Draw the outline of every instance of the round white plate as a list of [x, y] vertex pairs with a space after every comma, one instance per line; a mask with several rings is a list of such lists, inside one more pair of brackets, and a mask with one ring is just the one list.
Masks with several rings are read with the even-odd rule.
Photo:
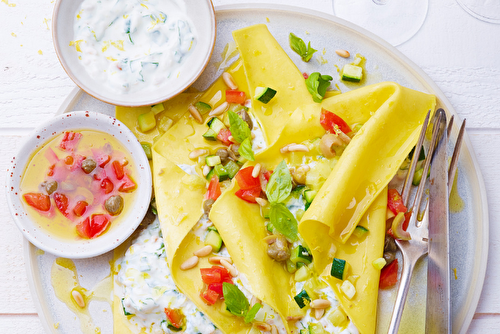
[[[456, 124], [460, 123], [452, 106], [442, 92], [425, 73], [388, 43], [356, 26], [333, 16], [301, 8], [262, 5], [228, 6], [217, 9], [218, 32], [215, 50], [210, 63], [194, 87], [204, 89], [222, 72], [218, 68], [224, 48], [232, 40], [231, 31], [258, 23], [266, 23], [271, 32], [301, 71], [310, 73], [314, 71], [334, 76], [334, 81], [343, 92], [352, 89], [353, 85], [345, 86], [339, 79], [335, 65], [341, 67], [353, 58], [346, 60], [335, 55], [335, 49], [347, 49], [352, 55], [359, 53], [366, 57], [367, 84], [390, 80], [413, 89], [435, 94], [438, 99], [438, 106], [455, 116]], [[450, 215], [451, 270], [456, 269], [457, 279], [451, 274], [453, 333], [466, 333], [479, 300], [485, 275], [488, 247], [488, 212], [484, 183], [470, 141], [466, 135], [458, 166], [458, 191], [465, 204], [461, 211]], [[71, 311], [55, 297], [50, 281], [50, 270], [55, 257], [48, 254], [37, 255], [36, 248], [25, 241], [26, 263], [32, 294], [45, 330], [49, 333], [80, 333], [80, 323]], [[425, 324], [426, 282], [426, 260], [417, 266], [410, 290], [400, 333], [423, 333]], [[109, 262], [113, 254], [108, 253], [97, 258], [75, 261], [82, 286], [89, 289], [109, 274]], [[72, 110], [92, 110], [114, 115], [114, 108], [99, 101], [75, 89], [64, 102], [59, 112], [68, 112]], [[378, 333], [386, 333], [396, 293], [396, 289], [380, 292], [379, 301]], [[288, 46], [288, 36], [291, 31], [319, 50], [309, 63], [304, 63]], [[89, 309], [94, 321], [101, 329], [102, 333], [112, 333], [112, 317], [109, 305], [101, 302], [92, 302]], [[451, 137], [451, 142], [455, 141], [459, 129], [455, 125]], [[58, 330], [54, 329], [54, 323], [59, 323]]]

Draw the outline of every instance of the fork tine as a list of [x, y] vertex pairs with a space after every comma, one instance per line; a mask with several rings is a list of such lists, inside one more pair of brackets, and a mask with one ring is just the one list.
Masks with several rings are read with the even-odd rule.
[[448, 140], [449, 140], [453, 126], [454, 120], [454, 115], [452, 115], [449, 122], [447, 130], [447, 136]]
[[[428, 152], [424, 161], [424, 167], [421, 181], [417, 189], [414, 202], [412, 208], [412, 212], [418, 212], [421, 204], [423, 193], [424, 193], [425, 185], [430, 164], [433, 154], [438, 142], [438, 138], [442, 138], [441, 137], [442, 132], [446, 126], [446, 117], [443, 109], [440, 109], [436, 112], [437, 116], [433, 120], [433, 129], [432, 140]], [[412, 213], [412, 215], [410, 223], [415, 223], [417, 215]]]
[[415, 147], [413, 155], [411, 161], [409, 170], [407, 174], [401, 194], [402, 196], [403, 203], [406, 207], [409, 200], [409, 196], [411, 188], [411, 185], [420, 153], [424, 141], [427, 128], [431, 111], [429, 110], [423, 123], [419, 138]]
[[459, 132], [454, 149], [448, 172], [448, 189], [450, 194], [451, 192], [458, 164], [458, 159], [460, 152], [463, 140], [464, 130], [465, 132], [466, 119], [464, 119], [460, 128]]

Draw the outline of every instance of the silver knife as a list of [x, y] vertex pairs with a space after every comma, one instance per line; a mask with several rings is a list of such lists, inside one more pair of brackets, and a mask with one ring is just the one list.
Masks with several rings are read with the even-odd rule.
[[451, 333], [450, 302], [450, 280], [449, 257], [449, 215], [448, 192], [448, 163], [446, 151], [447, 142], [446, 117], [445, 112], [441, 109], [436, 112], [441, 114], [439, 126], [443, 128], [441, 136], [433, 155], [431, 163], [430, 183], [429, 220], [429, 242], [428, 265], [427, 288], [426, 327], [426, 333], [431, 334], [440, 334]]

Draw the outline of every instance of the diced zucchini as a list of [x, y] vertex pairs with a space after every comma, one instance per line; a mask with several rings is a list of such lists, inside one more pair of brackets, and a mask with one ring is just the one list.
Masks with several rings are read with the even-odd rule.
[[212, 109], [212, 107], [208, 104], [204, 102], [199, 101], [194, 104], [195, 108], [202, 114], [204, 114], [210, 112]]
[[358, 225], [353, 232], [353, 236], [354, 235], [359, 238], [366, 236], [366, 234], [370, 231], [366, 228]]
[[172, 125], [173, 124], [173, 120], [171, 118], [164, 116], [160, 119], [160, 121], [158, 127], [161, 133], [164, 133], [168, 131]]
[[268, 222], [266, 227], [269, 232], [274, 233], [275, 229], [274, 225], [270, 222]]
[[[422, 146], [420, 151], [418, 161], [420, 161], [425, 160], [425, 151], [423, 146]], [[408, 156], [408, 159], [411, 160], [413, 156], [415, 149], [415, 147], [413, 147]]]
[[301, 329], [300, 332], [300, 334], [310, 334], [309, 330], [307, 329]]
[[382, 257], [377, 259], [372, 262], [373, 267], [377, 270], [381, 270], [386, 264], [387, 263], [385, 259]]
[[266, 104], [275, 96], [277, 92], [273, 89], [269, 87], [256, 87], [255, 92], [254, 99]]
[[305, 211], [301, 209], [298, 209], [295, 214], [297, 221], [300, 221], [305, 213]]
[[299, 306], [301, 308], [303, 308], [311, 303], [311, 299], [305, 290], [302, 290], [299, 294], [294, 297], [294, 299]]
[[347, 322], [347, 318], [346, 314], [338, 307], [328, 315], [328, 319], [332, 324], [333, 326], [338, 327], [342, 326], [342, 325], [346, 320]]
[[145, 113], [138, 116], [138, 120], [139, 126], [141, 132], [146, 132], [156, 127], [156, 122], [155, 115], [153, 111], [152, 111]]
[[357, 82], [361, 81], [363, 73], [362, 72], [362, 68], [359, 66], [349, 64], [345, 64], [342, 70], [342, 75], [341, 79], [345, 81]]
[[303, 185], [297, 185], [293, 190], [292, 189], [291, 196], [298, 199], [302, 194], [305, 189], [305, 186]]
[[217, 166], [215, 165], [221, 164], [221, 160], [219, 156], [215, 155], [210, 155], [205, 158], [206, 165], [212, 167]]
[[288, 259], [286, 262], [286, 267], [288, 272], [291, 273], [291, 274], [296, 272], [297, 271], [297, 267], [295, 263], [294, 263]]
[[151, 112], [152, 110], [155, 115], [156, 115], [163, 111], [164, 109], [163, 103], [161, 103], [151, 106]]
[[214, 231], [218, 233], [218, 231], [216, 227], [214, 226], [210, 226], [206, 229], [209, 231]]
[[206, 180], [210, 181], [215, 174], [215, 170], [212, 168], [208, 174], [207, 173]]
[[152, 157], [151, 144], [150, 144], [146, 142], [141, 142], [141, 145], [148, 159], [148, 160], [152, 160]]
[[312, 256], [306, 248], [301, 245], [298, 245], [298, 246], [292, 249], [290, 259], [293, 263], [297, 264], [299, 262], [306, 264], [310, 264], [312, 261]]
[[207, 140], [212, 141], [216, 141], [217, 139], [217, 133], [212, 129], [208, 129], [202, 136]]
[[356, 293], [356, 290], [354, 286], [349, 280], [345, 280], [342, 284], [341, 286], [341, 290], [345, 296], [349, 299], [352, 299]]
[[204, 241], [205, 245], [211, 245], [212, 247], [212, 251], [215, 252], [219, 252], [220, 249], [222, 245], [222, 239], [217, 231], [209, 230], [206, 236]]
[[224, 167], [228, 173], [229, 177], [230, 178], [232, 179], [237, 173], [239, 171], [240, 167], [237, 163], [231, 160], [225, 164]]
[[331, 272], [331, 276], [341, 280], [345, 280], [347, 277], [349, 265], [346, 261], [342, 259], [334, 258], [332, 263]]
[[221, 129], [225, 129], [226, 127], [223, 122], [218, 119], [217, 117], [214, 117], [210, 119], [207, 124], [211, 130], [212, 129], [217, 135], [219, 133]]
[[122, 298], [121, 301], [122, 306], [123, 310], [125, 316], [132, 316], [135, 314], [132, 314], [126, 311], [124, 304], [124, 298]]
[[309, 323], [308, 329], [310, 334], [328, 334], [328, 333], [323, 327], [320, 323]]
[[222, 181], [229, 178], [229, 174], [228, 172], [222, 164], [217, 164], [219, 165], [215, 165], [213, 169], [215, 171], [215, 175], [217, 175], [219, 179], [219, 181]]
[[[414, 176], [412, 182], [413, 185], [418, 186], [420, 183], [423, 176], [423, 168], [419, 168], [421, 169], [416, 170], [414, 174]], [[428, 170], [427, 178], [428, 177], [430, 176], [430, 170]]]
[[261, 206], [261, 214], [263, 218], [268, 219], [270, 218], [270, 205], [264, 205], [266, 206]]
[[317, 194], [317, 191], [309, 189], [303, 192], [304, 200], [305, 198], [306, 203], [307, 203], [311, 204]]
[[[308, 267], [302, 264], [302, 265], [295, 273], [294, 278], [296, 282], [301, 282], [306, 280], [310, 278], [311, 274], [311, 273]], [[298, 268], [298, 263], [297, 266]]]

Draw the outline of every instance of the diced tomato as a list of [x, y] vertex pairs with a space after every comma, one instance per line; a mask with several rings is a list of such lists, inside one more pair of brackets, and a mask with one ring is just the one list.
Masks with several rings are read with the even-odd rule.
[[230, 103], [244, 104], [246, 100], [246, 96], [245, 92], [240, 91], [236, 90], [226, 90], [226, 100], [229, 104]]
[[104, 179], [107, 178], [107, 175], [104, 169], [98, 169], [93, 176], [94, 179], [99, 181]]
[[176, 309], [165, 308], [164, 311], [166, 315], [168, 323], [177, 329], [182, 329], [184, 321], [184, 317], [180, 311]]
[[394, 286], [397, 282], [398, 266], [398, 261], [396, 258], [392, 263], [385, 267], [381, 270], [379, 286], [379, 288], [384, 289]]
[[404, 231], [406, 231], [408, 227], [410, 220], [412, 212], [411, 211], [404, 213], [405, 217], [405, 220], [402, 227]]
[[53, 176], [54, 174], [54, 170], [56, 166], [54, 165], [56, 164], [52, 165], [49, 167], [49, 172], [48, 170], [47, 176]]
[[109, 155], [104, 154], [100, 155], [95, 157], [95, 158], [98, 165], [102, 168], [111, 160], [111, 156]]
[[74, 214], [79, 217], [83, 216], [85, 212], [88, 205], [89, 204], [85, 201], [78, 201], [73, 209]]
[[343, 119], [332, 112], [329, 111], [325, 109], [322, 109], [320, 119], [320, 123], [325, 130], [330, 132], [331, 133], [335, 133], [335, 126], [339, 126], [338, 127], [342, 132], [346, 134], [352, 132], [351, 128], [349, 126]]
[[229, 146], [233, 143], [229, 138], [232, 135], [230, 130], [228, 129], [221, 129], [217, 135], [217, 139], [221, 141], [224, 145]]
[[122, 180], [124, 182], [120, 185], [119, 190], [121, 192], [132, 192], [136, 189], [137, 185], [127, 173], [126, 172]]
[[309, 75], [305, 72], [302, 73], [302, 74], [304, 78], [304, 79], [308, 79]]
[[218, 271], [211, 268], [201, 268], [200, 270], [202, 279], [204, 283], [208, 284], [215, 283], [220, 283], [222, 280], [221, 273]]
[[399, 212], [403, 212], [403, 213], [407, 212], [407, 208], [406, 207], [403, 203], [402, 197], [396, 189], [389, 189], [388, 192], [388, 207], [396, 216]]
[[105, 194], [108, 194], [113, 191], [114, 187], [113, 183], [112, 182], [109, 178], [105, 177], [101, 182], [100, 186], [103, 190], [104, 189]]
[[110, 222], [106, 215], [100, 214], [96, 214], [91, 216], [89, 234], [90, 238], [94, 238], [102, 234], [107, 228]]
[[219, 180], [217, 176], [213, 176], [211, 180], [210, 181], [207, 192], [205, 195], [205, 199], [212, 199], [215, 201], [221, 194], [221, 190]]
[[87, 157], [77, 154], [73, 154], [70, 156], [66, 156], [63, 161], [69, 168], [72, 171], [77, 170], [75, 169], [80, 168], [83, 161]]
[[78, 223], [76, 227], [76, 231], [79, 236], [83, 238], [90, 238], [90, 220], [88, 216], [86, 219]]
[[250, 203], [257, 203], [256, 198], [260, 196], [262, 190], [260, 186], [253, 188], [244, 190], [242, 189], [239, 190], [234, 194], [238, 197]]
[[221, 278], [221, 281], [218, 282], [228, 282], [232, 284], [232, 280], [231, 275], [228, 270], [222, 267], [218, 266], [212, 266], [210, 269], [219, 273]]
[[253, 170], [254, 166], [250, 166], [239, 170], [235, 177], [239, 187], [244, 190], [251, 189], [258, 187], [260, 187], [260, 182], [259, 178], [254, 178], [252, 175]]
[[61, 213], [65, 216], [68, 217], [69, 213], [68, 211], [69, 201], [67, 197], [63, 194], [57, 193], [56, 191], [53, 196], [56, 206]]
[[50, 210], [51, 205], [50, 201], [50, 197], [44, 194], [40, 193], [27, 193], [23, 195], [23, 197], [27, 203], [27, 204], [36, 209], [45, 212]]
[[223, 283], [221, 282], [217, 282], [208, 285], [208, 290], [211, 290], [215, 292], [220, 295], [223, 295]]
[[74, 159], [72, 156], [66, 156], [63, 161], [64, 161], [65, 164], [70, 166], [73, 165]]
[[63, 137], [59, 145], [59, 147], [63, 150], [68, 151], [72, 151], [77, 147], [78, 143], [82, 136], [82, 134], [81, 133], [71, 132], [65, 132]]
[[112, 163], [113, 170], [118, 180], [120, 180], [124, 177], [124, 173], [123, 166], [119, 163], [121, 162], [114, 160]]
[[205, 289], [207, 290], [201, 292], [200, 295], [201, 299], [207, 304], [210, 305], [214, 305], [218, 299], [219, 295], [218, 293], [212, 290], [208, 289]]

